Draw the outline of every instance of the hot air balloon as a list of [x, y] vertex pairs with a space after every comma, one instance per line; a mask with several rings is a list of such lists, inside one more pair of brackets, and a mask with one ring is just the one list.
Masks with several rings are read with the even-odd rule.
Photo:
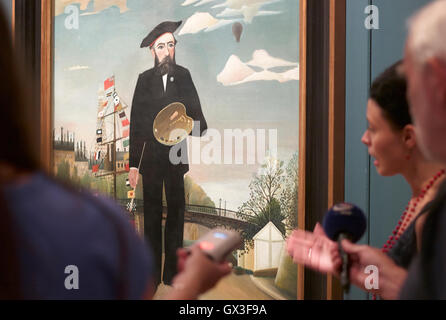
[[243, 30], [243, 25], [241, 23], [237, 22], [235, 22], [232, 27], [232, 31], [235, 38], [237, 42], [240, 42], [240, 38], [242, 34]]

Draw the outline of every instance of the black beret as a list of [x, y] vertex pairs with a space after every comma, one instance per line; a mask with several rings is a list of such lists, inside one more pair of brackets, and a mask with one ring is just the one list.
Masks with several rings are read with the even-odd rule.
[[174, 33], [178, 28], [181, 25], [182, 21], [175, 22], [168, 21], [164, 22], [163, 22], [158, 25], [146, 36], [142, 42], [140, 47], [142, 48], [150, 46], [156, 39], [165, 33]]

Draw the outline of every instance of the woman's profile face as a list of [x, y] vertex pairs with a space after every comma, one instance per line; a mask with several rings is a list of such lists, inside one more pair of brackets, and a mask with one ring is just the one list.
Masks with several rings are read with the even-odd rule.
[[402, 169], [406, 160], [407, 152], [405, 149], [402, 133], [398, 130], [394, 129], [388, 119], [384, 117], [383, 112], [379, 105], [373, 100], [373, 99], [369, 99], [367, 107], [367, 119], [369, 125], [361, 140], [368, 148], [368, 152], [374, 159], [373, 163], [381, 176], [390, 176], [401, 173], [401, 169]]

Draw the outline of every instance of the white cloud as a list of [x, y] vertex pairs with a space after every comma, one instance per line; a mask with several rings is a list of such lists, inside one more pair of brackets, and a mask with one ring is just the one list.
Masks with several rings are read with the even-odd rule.
[[87, 70], [91, 68], [89, 66], [85, 66], [77, 65], [78, 66], [74, 66], [64, 69], [67, 71], [72, 71]]
[[88, 3], [92, 0], [58, 0], [60, 1], [55, 1], [55, 15], [57, 16], [63, 13], [64, 13], [65, 7], [72, 4], [80, 4], [80, 10], [86, 10], [88, 5]]
[[195, 6], [199, 6], [212, 2], [216, 1], [214, 0], [201, 0], [200, 2], [194, 5]]
[[207, 32], [217, 29], [225, 25], [232, 23], [232, 21], [228, 20], [222, 20], [214, 18], [211, 14], [203, 12], [196, 12], [195, 14], [188, 18], [181, 30], [179, 31], [179, 35], [187, 34], [192, 33], [192, 34], [197, 33], [203, 30]]
[[255, 73], [255, 71], [242, 62], [236, 55], [231, 55], [226, 64], [222, 72], [217, 76], [217, 80], [225, 86], [240, 82], [247, 78]]
[[[238, 85], [244, 83], [256, 81], [277, 81], [281, 83], [295, 80], [299, 80], [299, 68], [298, 63], [289, 62], [282, 59], [272, 57], [264, 50], [256, 50], [253, 54], [253, 59], [248, 63], [243, 63], [237, 56], [233, 55], [229, 58], [222, 72], [217, 77], [217, 81], [226, 86]], [[269, 71], [268, 69], [275, 67], [288, 67], [294, 66], [294, 68], [280, 73]], [[256, 73], [249, 65], [263, 68], [264, 70]]]
[[[251, 23], [253, 19], [259, 12], [259, 10], [261, 6], [261, 4], [255, 4], [251, 6], [243, 6], [242, 8], [238, 9], [231, 8], [227, 8], [224, 10], [228, 9], [230, 10], [229, 12], [230, 14], [234, 14], [239, 13], [236, 15], [241, 15], [244, 17], [244, 21], [248, 23]], [[222, 15], [224, 12], [223, 10]]]
[[55, 1], [56, 5], [55, 6], [55, 15], [57, 16], [64, 13], [65, 7], [72, 4], [80, 4], [80, 11], [84, 11], [88, 8], [89, 3], [93, 1], [93, 11], [91, 12], [84, 13], [81, 15], [90, 15], [99, 13], [108, 8], [115, 6], [119, 8], [121, 14], [129, 10], [127, 6], [127, 0], [58, 0], [60, 1]]
[[205, 32], [208, 32], [213, 31], [229, 24], [231, 24], [235, 21], [229, 20], [219, 20], [218, 23], [213, 26], [206, 29]]
[[226, 7], [223, 11], [218, 14], [217, 13], [217, 17], [234, 17], [241, 16], [243, 15], [241, 11], [239, 10], [227, 8]]
[[245, 6], [254, 6], [260, 4], [261, 6], [273, 3], [279, 2], [281, 0], [227, 0], [223, 3], [215, 6], [216, 7], [221, 7], [223, 6], [228, 7], [234, 9], [240, 9]]
[[282, 73], [282, 76], [287, 79], [294, 80], [298, 81], [299, 79], [299, 64], [298, 66], [292, 69]]
[[257, 14], [257, 16], [264, 16], [275, 15], [283, 13], [280, 11], [268, 11], [264, 10], [266, 11], [259, 11]]
[[127, 0], [94, 0], [94, 11], [83, 14], [84, 15], [90, 15], [99, 13], [108, 8], [115, 6], [119, 8], [121, 14], [129, 10], [127, 6]]
[[279, 2], [276, 0], [228, 0], [223, 3], [214, 6], [211, 8], [219, 8], [223, 7], [226, 9], [217, 15], [217, 17], [227, 17], [243, 15], [245, 23], [251, 23], [254, 17], [262, 15], [262, 16], [269, 15], [280, 14], [280, 11], [260, 11], [260, 8], [268, 4]]
[[271, 57], [266, 50], [258, 50], [254, 51], [252, 60], [247, 63], [248, 65], [265, 69], [268, 69], [276, 67], [281, 67], [296, 66], [299, 64], [296, 62], [290, 62], [282, 59]]
[[256, 81], [277, 81], [281, 83], [282, 83], [294, 80], [299, 80], [299, 68], [297, 67], [293, 69], [282, 73], [277, 73], [266, 70], [259, 72], [256, 73], [250, 76], [249, 76], [241, 81], [234, 83], [231, 85], [235, 85]]
[[188, 5], [194, 4], [194, 6], [201, 6], [208, 3], [216, 1], [216, 0], [185, 0], [182, 4], [182, 6], [190, 6]]
[[199, 1], [200, 0], [187, 0], [180, 5], [184, 6], [187, 6]]
[[[260, 10], [263, 6], [281, 1], [282, 0], [227, 0], [222, 3], [212, 6], [212, 8], [223, 8], [225, 9], [216, 15], [217, 18], [234, 17], [238, 18], [235, 20], [219, 20], [213, 17], [210, 13], [198, 12], [188, 19], [189, 25], [184, 27], [180, 32], [180, 34], [192, 33], [196, 33], [203, 30], [207, 31], [211, 31], [235, 21], [243, 17], [243, 20], [247, 23], [251, 23], [256, 16], [265, 16], [281, 14], [282, 11]], [[194, 5], [196, 7], [216, 1], [217, 0], [186, 0], [181, 4], [184, 6]], [[219, 23], [217, 26], [217, 20]]]

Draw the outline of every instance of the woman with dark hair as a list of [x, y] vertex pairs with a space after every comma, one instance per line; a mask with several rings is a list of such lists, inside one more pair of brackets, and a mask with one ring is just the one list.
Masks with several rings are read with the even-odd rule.
[[[27, 91], [22, 86], [14, 61], [9, 31], [5, 18], [0, 9], [0, 37], [3, 45], [0, 51], [0, 72], [2, 80], [0, 87], [1, 106], [3, 122], [0, 128], [0, 135], [9, 143], [0, 150], [0, 251], [2, 255], [0, 262], [0, 299], [131, 299], [152, 298], [155, 290], [151, 280], [152, 260], [149, 249], [137, 235], [122, 210], [112, 202], [100, 197], [94, 197], [86, 192], [79, 192], [63, 186], [42, 172], [40, 165], [32, 149], [27, 123], [24, 116], [29, 105], [25, 101]], [[165, 298], [172, 299], [192, 299], [214, 286], [219, 279], [231, 271], [228, 263], [217, 264], [211, 261], [196, 247], [187, 254], [184, 250], [179, 251], [179, 273], [173, 281], [173, 288]]]
[[[365, 246], [355, 245], [343, 241], [343, 247], [350, 255], [352, 262], [350, 269], [350, 278], [353, 283], [364, 289], [364, 280], [369, 275], [364, 273], [364, 266], [356, 264], [355, 255], [368, 254], [370, 258], [379, 269], [380, 273], [379, 290], [369, 290], [387, 299], [398, 297], [399, 290], [406, 276], [406, 270], [421, 246], [420, 242], [423, 225], [429, 210], [429, 204], [433, 199], [444, 177], [445, 172], [439, 164], [431, 163], [423, 156], [418, 147], [406, 97], [406, 82], [400, 61], [390, 67], [375, 79], [371, 87], [367, 108], [367, 118], [369, 125], [361, 140], [368, 148], [368, 152], [374, 159], [374, 164], [378, 173], [383, 176], [392, 176], [401, 174], [411, 187], [412, 196], [405, 210], [389, 238], [380, 250]], [[303, 264], [318, 271], [337, 275], [341, 262], [338, 251], [338, 245], [326, 236], [319, 224], [312, 233], [296, 229], [287, 241], [287, 250], [296, 263]]]

